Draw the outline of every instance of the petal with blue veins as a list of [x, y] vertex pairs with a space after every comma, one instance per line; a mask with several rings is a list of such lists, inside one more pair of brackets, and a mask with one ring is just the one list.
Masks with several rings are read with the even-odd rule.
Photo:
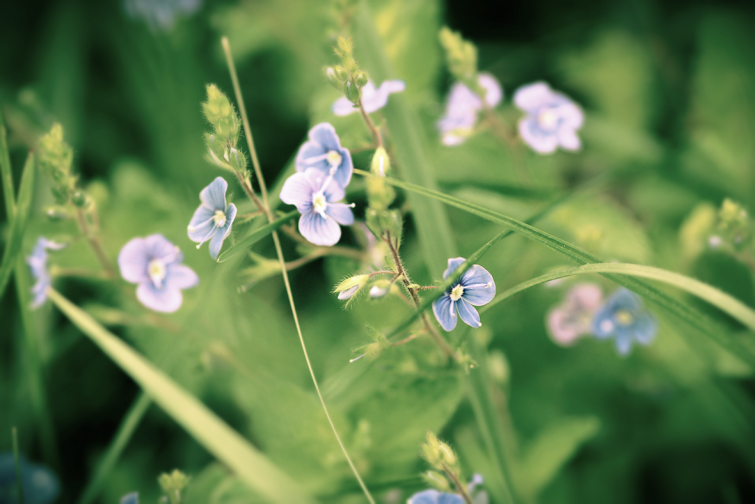
[[205, 206], [214, 212], [215, 210], [226, 211], [226, 200], [225, 196], [228, 185], [226, 181], [222, 177], [218, 177], [200, 192], [200, 199]]
[[326, 210], [326, 214], [331, 217], [337, 222], [342, 225], [352, 225], [354, 222], [354, 216], [350, 206], [342, 203], [329, 203]]
[[559, 143], [558, 134], [543, 131], [537, 122], [536, 118], [531, 116], [526, 116], [519, 121], [518, 127], [520, 135], [525, 142], [536, 151], [543, 154], [549, 154], [555, 151]]
[[306, 173], [297, 173], [289, 177], [285, 182], [280, 194], [280, 198], [284, 203], [295, 205], [302, 214], [306, 213], [311, 209], [313, 194], [316, 190]]
[[118, 263], [122, 277], [127, 281], [133, 283], [138, 283], [149, 279], [147, 271], [150, 258], [149, 250], [146, 241], [142, 238], [134, 238], [127, 243], [121, 250], [118, 257]]
[[308, 135], [311, 141], [318, 143], [324, 148], [325, 152], [333, 150], [333, 151], [337, 151], [341, 149], [341, 145], [334, 127], [329, 123], [319, 123], [310, 130]]
[[515, 93], [513, 99], [516, 106], [525, 111], [531, 113], [535, 113], [543, 106], [549, 103], [552, 98], [553, 93], [549, 86], [543, 82], [537, 82], [532, 84], [520, 87]]
[[182, 305], [182, 297], [181, 290], [177, 287], [170, 288], [166, 283], [161, 289], [157, 289], [152, 282], [148, 281], [139, 284], [137, 288], [137, 297], [142, 304], [151, 309], [156, 311], [168, 313], [174, 312]]
[[447, 331], [452, 331], [455, 327], [457, 323], [457, 316], [455, 307], [448, 294], [445, 294], [434, 301], [432, 306], [435, 317], [443, 329]]
[[443, 276], [444, 279], [448, 278], [466, 259], [461, 257], [454, 258], [448, 259], [447, 265], [447, 269], [444, 271]]
[[341, 236], [341, 230], [339, 224], [332, 218], [325, 218], [313, 211], [302, 214], [299, 223], [299, 230], [304, 237], [313, 244], [327, 246], [335, 245], [339, 240]]
[[459, 315], [464, 322], [474, 328], [480, 327], [481, 325], [479, 313], [477, 311], [473, 306], [466, 301], [464, 297], [463, 297], [456, 302], [456, 307], [458, 311]]
[[207, 240], [211, 237], [211, 230], [215, 227], [215, 223], [213, 219], [215, 215], [215, 211], [204, 205], [200, 205], [195, 212], [187, 228], [189, 238], [195, 242], [201, 243]]
[[199, 280], [198, 276], [192, 269], [185, 265], [177, 264], [172, 264], [168, 266], [166, 274], [166, 286], [182, 289], [190, 288], [198, 284]]

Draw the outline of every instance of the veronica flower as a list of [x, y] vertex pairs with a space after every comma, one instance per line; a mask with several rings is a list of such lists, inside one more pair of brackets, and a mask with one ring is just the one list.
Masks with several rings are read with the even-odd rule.
[[[491, 274], [484, 268], [478, 265], [473, 265], [458, 279], [456, 283], [450, 286], [442, 296], [433, 302], [433, 311], [440, 325], [447, 331], [453, 330], [457, 322], [457, 312], [465, 323], [474, 328], [481, 327], [479, 314], [473, 306], [480, 306], [486, 304], [492, 300], [496, 292], [496, 286]], [[448, 266], [443, 275], [444, 279], [448, 278], [465, 260], [463, 257], [448, 259]]]
[[464, 504], [464, 500], [459, 494], [443, 493], [433, 489], [430, 489], [417, 493], [410, 497], [407, 504]]
[[574, 152], [582, 147], [576, 132], [582, 125], [584, 118], [583, 113], [579, 106], [563, 94], [552, 91], [545, 82], [537, 82], [520, 88], [514, 94], [514, 102], [516, 106], [528, 114], [519, 121], [519, 132], [524, 141], [537, 152], [545, 154], [554, 152], [558, 146]]
[[[483, 107], [483, 103], [479, 96], [463, 83], [457, 82], [451, 88], [447, 100], [445, 114], [437, 123], [437, 127], [442, 135], [442, 142], [449, 146], [461, 144], [471, 135], [473, 129], [477, 122], [479, 112]], [[478, 77], [478, 82], [485, 92], [485, 104], [490, 107], [494, 107], [501, 101], [503, 94], [501, 86], [491, 74], [481, 73]]]
[[123, 5], [128, 16], [135, 19], [141, 18], [154, 30], [168, 31], [173, 27], [176, 17], [183, 15], [190, 15], [197, 11], [201, 6], [203, 0], [124, 0]]
[[199, 243], [198, 248], [206, 241], [210, 240], [209, 250], [212, 258], [216, 260], [223, 243], [224, 239], [228, 237], [231, 231], [231, 227], [237, 212], [236, 206], [232, 203], [227, 205], [226, 199], [227, 183], [222, 177], [218, 177], [200, 192], [201, 204], [195, 212], [188, 226], [188, 235], [191, 240]]
[[618, 351], [622, 355], [627, 355], [631, 348], [633, 341], [646, 345], [650, 343], [654, 337], [657, 330], [657, 322], [655, 318], [644, 306], [639, 296], [626, 289], [621, 288], [610, 297], [594, 318], [593, 325], [593, 331], [597, 338], [602, 339], [613, 337]]
[[138, 492], [133, 492], [124, 496], [120, 499], [119, 504], [139, 504], [139, 497]]
[[331, 175], [338, 185], [344, 188], [349, 184], [353, 171], [353, 165], [350, 153], [348, 149], [341, 147], [340, 141], [333, 126], [328, 123], [320, 123], [312, 128], [309, 132], [309, 141], [303, 144], [298, 151], [295, 163], [298, 172], [304, 172], [310, 168], [314, 168], [326, 176]]
[[341, 234], [340, 224], [345, 225], [350, 225], [354, 223], [354, 217], [350, 205], [336, 202], [344, 198], [345, 192], [332, 176], [326, 176], [319, 170], [311, 168], [304, 172], [295, 174], [287, 179], [281, 191], [280, 198], [285, 203], [295, 205], [302, 215], [299, 221], [299, 231], [310, 242], [317, 245], [333, 245], [339, 241]]
[[36, 281], [31, 290], [33, 297], [31, 307], [36, 308], [42, 305], [47, 297], [47, 289], [51, 286], [52, 279], [47, 269], [48, 250], [60, 250], [67, 245], [50, 241], [43, 237], [39, 237], [33, 250], [30, 256], [27, 256], [26, 261], [29, 266], [32, 275]]
[[[362, 88], [362, 105], [367, 113], [372, 113], [384, 107], [387, 103], [389, 94], [405, 91], [405, 83], [401, 80], [389, 80], [383, 82], [377, 89], [372, 81], [368, 81], [366, 85]], [[341, 97], [333, 103], [332, 110], [336, 116], [341, 116], [348, 115], [359, 110], [347, 97]]]
[[[44, 466], [29, 462], [23, 455], [19, 455], [19, 461], [22, 487], [24, 495], [24, 501], [28, 504], [50, 504], [56, 500], [60, 490], [60, 484], [54, 473]], [[0, 454], [0, 503], [7, 504], [21, 502], [17, 495], [17, 478], [14, 452], [9, 451]]]
[[602, 291], [599, 286], [589, 283], [581, 283], [571, 288], [562, 304], [551, 310], [547, 317], [547, 328], [552, 339], [557, 343], [564, 346], [570, 345], [580, 336], [592, 333], [592, 325], [594, 316], [600, 307], [602, 300]]
[[138, 284], [137, 291], [137, 298], [147, 307], [153, 310], [163, 312], [175, 312], [182, 303], [182, 297], [181, 290], [195, 286], [199, 280], [195, 272], [187, 266], [181, 264], [183, 260], [183, 255], [178, 248], [159, 233], [142, 238], [134, 238], [123, 247], [118, 258], [121, 275], [126, 281]]

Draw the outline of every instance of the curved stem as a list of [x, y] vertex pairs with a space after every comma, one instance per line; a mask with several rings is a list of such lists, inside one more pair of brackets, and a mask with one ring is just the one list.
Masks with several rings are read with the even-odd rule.
[[104, 268], [109, 278], [115, 278], [116, 276], [115, 268], [108, 258], [103, 249], [99, 239], [92, 231], [87, 220], [87, 216], [83, 209], [77, 206], [76, 213], [77, 221], [82, 232], [85, 236], [88, 242], [92, 248], [99, 261]]
[[472, 499], [465, 485], [459, 479], [456, 473], [452, 471], [444, 464], [442, 466], [443, 470], [446, 474], [453, 482], [457, 490], [462, 496], [466, 504], [474, 504]]
[[361, 97], [360, 97], [357, 103], [360, 113], [373, 137], [374, 141], [378, 148], [384, 147], [382, 135], [379, 129], [375, 125], [371, 118], [364, 108]]

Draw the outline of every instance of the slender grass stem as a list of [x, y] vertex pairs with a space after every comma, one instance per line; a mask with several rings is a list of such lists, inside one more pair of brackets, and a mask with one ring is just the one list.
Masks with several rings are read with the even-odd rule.
[[474, 504], [472, 499], [464, 483], [460, 481], [456, 473], [448, 468], [444, 463], [442, 467], [446, 475], [451, 479], [455, 486], [457, 490], [462, 496], [466, 504]]
[[362, 98], [360, 97], [357, 104], [361, 115], [367, 126], [378, 148], [382, 147], [384, 146], [382, 135], [380, 131], [376, 126], [369, 115], [366, 111], [363, 105]]
[[81, 207], [76, 207], [76, 218], [81, 231], [83, 233], [98, 259], [105, 270], [109, 278], [115, 278], [116, 276], [115, 268], [108, 258], [103, 249], [99, 238], [93, 232], [89, 224], [85, 211]]
[[[366, 497], [371, 504], [375, 504], [374, 500], [351, 459], [340, 437], [329, 413], [322, 394], [308, 354], [300, 325], [286, 266], [286, 262], [284, 258], [277, 231], [273, 231], [272, 236], [281, 267], [281, 271], [297, 332], [308, 368], [319, 399], [335, 437], [350, 467], [361, 487]], [[223, 37], [222, 42], [237, 101], [241, 114], [246, 138], [255, 172], [262, 196], [265, 213], [271, 223], [274, 219], [269, 207], [267, 190], [258, 159], [235, 67], [232, 57], [230, 46], [227, 38]]]

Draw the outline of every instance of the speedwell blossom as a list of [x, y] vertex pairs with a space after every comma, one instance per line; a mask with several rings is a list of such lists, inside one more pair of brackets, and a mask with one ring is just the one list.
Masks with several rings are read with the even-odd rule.
[[563, 303], [550, 311], [547, 317], [547, 328], [552, 339], [559, 345], [568, 346], [581, 336], [592, 333], [592, 325], [595, 314], [601, 306], [602, 298], [602, 291], [599, 286], [589, 283], [582, 283], [576, 285], [569, 290]]
[[581, 149], [581, 142], [576, 132], [583, 124], [584, 116], [580, 107], [562, 93], [554, 92], [545, 82], [537, 82], [520, 88], [514, 94], [514, 102], [516, 106], [528, 114], [519, 121], [519, 132], [524, 141], [537, 152], [544, 154], [553, 153], [559, 146], [566, 150], [575, 151]]
[[[384, 107], [387, 103], [389, 94], [405, 91], [405, 83], [401, 80], [389, 80], [383, 82], [377, 89], [372, 81], [368, 81], [366, 85], [362, 88], [362, 105], [367, 113], [372, 113]], [[333, 104], [332, 109], [333, 113], [338, 116], [343, 116], [348, 115], [358, 110], [350, 100], [345, 97], [341, 97]]]
[[[448, 288], [444, 294], [433, 303], [433, 311], [440, 325], [447, 331], [453, 330], [457, 323], [457, 312], [464, 322], [474, 328], [481, 327], [479, 314], [473, 306], [481, 306], [488, 303], [494, 298], [496, 291], [496, 286], [491, 274], [484, 268], [478, 265], [473, 265], [460, 277], [458, 281]], [[444, 279], [448, 278], [466, 259], [459, 257], [448, 260], [448, 266], [444, 273]]]
[[[60, 492], [60, 484], [56, 475], [45, 466], [30, 462], [23, 455], [19, 455], [19, 466], [21, 483], [23, 491], [25, 503], [42, 504], [50, 504], [55, 502]], [[0, 503], [7, 504], [21, 502], [17, 495], [17, 476], [14, 452], [8, 451], [0, 454]]]
[[29, 266], [32, 275], [36, 281], [31, 290], [33, 297], [31, 307], [36, 308], [42, 305], [47, 297], [47, 290], [51, 283], [52, 279], [47, 269], [48, 250], [60, 250], [67, 245], [50, 241], [43, 237], [39, 237], [33, 250], [30, 256], [27, 256], [26, 261]]
[[657, 322], [655, 318], [644, 306], [639, 296], [626, 289], [621, 288], [610, 297], [594, 318], [593, 325], [593, 331], [597, 338], [601, 339], [610, 338], [615, 338], [616, 348], [621, 355], [627, 355], [631, 348], [633, 341], [646, 345], [650, 343], [654, 337], [657, 330]]
[[120, 501], [119, 500], [119, 504], [139, 504], [139, 494], [136, 492], [132, 492], [122, 497]]
[[193, 241], [199, 243], [198, 248], [206, 241], [210, 241], [209, 250], [212, 258], [216, 260], [224, 240], [231, 233], [231, 227], [237, 212], [236, 206], [232, 203], [227, 205], [226, 199], [227, 183], [222, 177], [218, 177], [200, 192], [201, 204], [195, 212], [188, 226], [188, 236]]
[[303, 172], [311, 168], [318, 170], [325, 176], [331, 175], [338, 185], [344, 188], [349, 184], [353, 171], [353, 165], [351, 155], [348, 149], [341, 147], [340, 141], [334, 127], [328, 123], [320, 123], [312, 128], [308, 133], [309, 141], [303, 144], [298, 151], [295, 163], [298, 172]]
[[126, 281], [138, 284], [137, 291], [137, 298], [147, 307], [153, 310], [163, 312], [175, 312], [182, 303], [182, 297], [181, 290], [195, 286], [199, 280], [195, 272], [187, 266], [182, 264], [183, 255], [178, 248], [159, 233], [142, 238], [134, 238], [123, 247], [119, 255], [118, 260], [121, 274]]
[[[450, 146], [461, 144], [471, 135], [478, 118], [478, 113], [483, 107], [483, 103], [479, 96], [463, 83], [457, 82], [451, 87], [446, 104], [446, 110], [444, 116], [437, 122], [437, 127], [441, 134], [443, 143]], [[492, 74], [482, 73], [478, 77], [478, 82], [485, 92], [485, 104], [490, 107], [494, 107], [501, 101], [503, 94], [501, 86]]]
[[408, 504], [464, 504], [464, 500], [459, 494], [443, 493], [433, 489], [429, 489], [415, 494], [408, 500]]
[[345, 191], [332, 176], [327, 176], [317, 169], [311, 168], [301, 173], [296, 173], [287, 179], [281, 191], [280, 198], [285, 203], [295, 205], [302, 215], [299, 221], [299, 230], [304, 237], [313, 244], [330, 246], [338, 242], [341, 235], [341, 230], [339, 224], [350, 225], [354, 223], [354, 217], [350, 205], [336, 202], [344, 199]]

